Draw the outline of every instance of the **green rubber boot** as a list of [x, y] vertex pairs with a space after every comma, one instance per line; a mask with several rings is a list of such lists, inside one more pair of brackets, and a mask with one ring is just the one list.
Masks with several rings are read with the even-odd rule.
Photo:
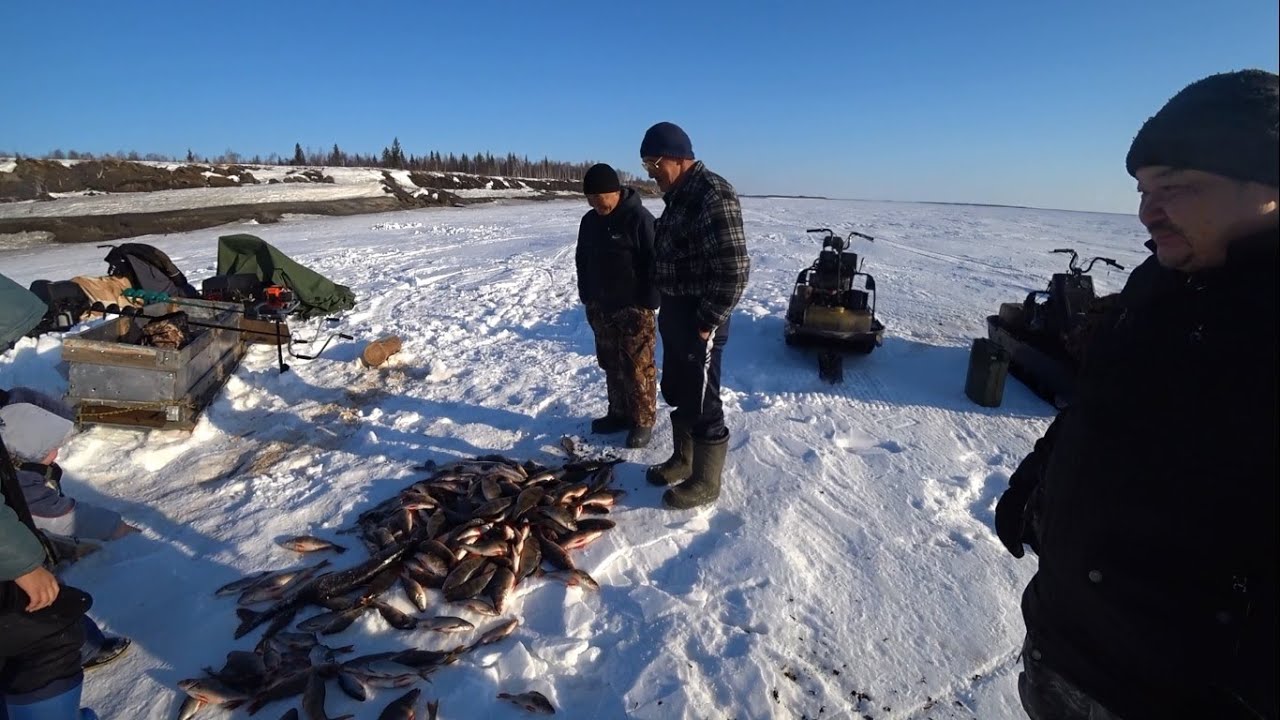
[[670, 486], [684, 481], [689, 478], [693, 470], [692, 460], [694, 451], [691, 425], [681, 423], [673, 416], [672, 421], [673, 443], [673, 455], [662, 463], [648, 467], [646, 478], [650, 484], [662, 486]]
[[688, 480], [666, 491], [663, 496], [664, 503], [669, 507], [675, 509], [688, 509], [716, 501], [720, 493], [721, 480], [728, 449], [728, 435], [722, 439], [696, 442], [693, 449], [692, 473]]

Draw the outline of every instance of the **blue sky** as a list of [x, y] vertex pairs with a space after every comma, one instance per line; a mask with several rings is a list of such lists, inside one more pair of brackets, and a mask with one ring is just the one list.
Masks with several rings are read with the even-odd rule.
[[1140, 123], [1186, 83], [1215, 72], [1248, 67], [1278, 70], [1280, 11], [1275, 0], [1165, 0], [1161, 2], [764, 2], [749, 9], [745, 0], [718, 2], [333, 2], [269, 1], [169, 2], [10, 0], [0, 4], [7, 64], [0, 83], [0, 151], [40, 154], [56, 148], [104, 152], [122, 149], [171, 154], [290, 153], [296, 141], [307, 147], [378, 151], [398, 135], [407, 152], [512, 152], [560, 159], [605, 161], [639, 175], [638, 145], [645, 128], [659, 120], [675, 121], [690, 133], [698, 156], [746, 193], [814, 194], [832, 197], [993, 203], [1132, 213], [1136, 207], [1134, 184], [1124, 171], [1123, 156]]

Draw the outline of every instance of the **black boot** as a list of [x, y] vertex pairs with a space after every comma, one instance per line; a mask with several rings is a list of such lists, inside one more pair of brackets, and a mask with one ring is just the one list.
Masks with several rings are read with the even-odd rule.
[[609, 434], [619, 432], [630, 427], [629, 421], [621, 415], [616, 415], [611, 412], [603, 417], [591, 420], [591, 432], [595, 434]]
[[650, 466], [646, 473], [646, 478], [650, 484], [665, 486], [672, 485], [686, 480], [692, 472], [693, 442], [691, 426], [682, 424], [673, 416], [672, 420], [673, 442], [673, 455], [661, 464]]
[[131, 644], [130, 639], [123, 637], [110, 637], [105, 639], [95, 654], [82, 660], [82, 669], [87, 670], [93, 669], [109, 663], [121, 657], [129, 648]]
[[647, 447], [652, 437], [652, 427], [633, 426], [630, 431], [626, 439], [626, 447], [634, 449]]
[[728, 434], [724, 438], [711, 441], [700, 440], [694, 443], [693, 451], [692, 472], [690, 478], [683, 483], [666, 491], [663, 496], [664, 504], [675, 509], [687, 509], [712, 502], [719, 497], [722, 475], [728, 447]]

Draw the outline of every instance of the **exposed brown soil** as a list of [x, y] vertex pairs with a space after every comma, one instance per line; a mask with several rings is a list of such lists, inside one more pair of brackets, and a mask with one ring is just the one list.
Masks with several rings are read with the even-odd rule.
[[[524, 186], [540, 192], [520, 197], [531, 200], [564, 198], [556, 193], [581, 191], [578, 180], [516, 179], [448, 173], [411, 172], [409, 177], [416, 187], [434, 190], [433, 196], [415, 195], [395, 182], [387, 171], [383, 173], [383, 188], [387, 196], [323, 201], [298, 201], [231, 205], [145, 213], [52, 217], [31, 217], [0, 219], [0, 234], [27, 232], [49, 232], [58, 243], [102, 242], [143, 235], [175, 233], [249, 220], [265, 223], [277, 222], [284, 213], [340, 216], [436, 206], [456, 206], [489, 201], [493, 198], [463, 198], [449, 191], [471, 189], [507, 190]], [[260, 184], [247, 167], [239, 165], [184, 165], [172, 170], [134, 162], [115, 160], [83, 161], [68, 167], [55, 160], [18, 159], [14, 172], [0, 173], [0, 202], [35, 200], [54, 201], [50, 193], [83, 192], [122, 193]], [[334, 178], [319, 168], [298, 168], [282, 179], [286, 183], [334, 183]]]
[[247, 220], [255, 220], [260, 223], [274, 223], [285, 213], [331, 215], [338, 216], [393, 211], [406, 207], [396, 197], [389, 196], [376, 198], [363, 198], [316, 202], [281, 202], [187, 209], [153, 213], [0, 219], [0, 234], [34, 231], [52, 232], [54, 242], [62, 243], [101, 242], [142, 235], [174, 233], [206, 228]]

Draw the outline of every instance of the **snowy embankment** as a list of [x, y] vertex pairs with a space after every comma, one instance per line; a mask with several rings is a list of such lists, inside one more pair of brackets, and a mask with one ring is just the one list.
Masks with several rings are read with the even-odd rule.
[[[615, 482], [630, 493], [609, 517], [619, 525], [574, 557], [603, 586], [598, 593], [537, 580], [522, 584], [507, 613], [521, 621], [514, 635], [435, 673], [422, 698], [441, 700], [441, 718], [517, 718], [523, 712], [494, 698], [498, 692], [542, 691], [566, 718], [1019, 718], [1015, 682], [1022, 625], [1017, 601], [1036, 561], [1011, 559], [990, 531], [993, 506], [1013, 470], [1052, 416], [1052, 410], [1011, 379], [1002, 408], [980, 409], [962, 394], [969, 343], [1001, 302], [1020, 300], [1065, 265], [1055, 246], [1108, 254], [1130, 268], [1142, 257], [1140, 227], [1132, 217], [1015, 209], [805, 200], [747, 199], [743, 203], [753, 263], [752, 280], [736, 313], [724, 363], [724, 396], [732, 438], [723, 494], [715, 507], [670, 513], [643, 479], [643, 468], [669, 453], [669, 426], [662, 406], [652, 448], [621, 451], [586, 433], [589, 419], [605, 411], [603, 380], [574, 287], [573, 238], [584, 206], [576, 203], [410, 211], [380, 216], [296, 220], [254, 230], [265, 240], [356, 293], [359, 305], [337, 327], [358, 337], [278, 375], [273, 349], [253, 348], [191, 434], [89, 427], [63, 452], [69, 494], [119, 510], [145, 534], [113, 543], [71, 569], [66, 580], [94, 593], [96, 619], [136, 641], [128, 657], [88, 677], [86, 700], [110, 718], [172, 718], [182, 698], [175, 684], [257, 639], [232, 640], [235, 601], [212, 596], [213, 589], [246, 572], [310, 563], [273, 544], [281, 536], [311, 533], [331, 539], [358, 514], [424, 475], [413, 465], [489, 453], [558, 464], [562, 435], [576, 436], [587, 453], [612, 452], [623, 458]], [[870, 232], [878, 241], [854, 245], [878, 281], [886, 344], [866, 358], [849, 358], [842, 387], [820, 382], [813, 354], [782, 345], [782, 315], [795, 275], [820, 249], [807, 227]], [[101, 249], [64, 246], [0, 252], [2, 271], [19, 282], [105, 272]], [[24, 340], [0, 360], [0, 384], [31, 384], [56, 393], [66, 389], [58, 336]], [[404, 647], [444, 648], [459, 639], [393, 629], [374, 613], [328, 641], [367, 652]], [[226, 227], [152, 239], [197, 283], [214, 271], [216, 239]], [[404, 338], [404, 350], [379, 370], [363, 369], [356, 359], [364, 342], [392, 332]], [[381, 690], [363, 705], [330, 688], [328, 712], [372, 719], [402, 690]], [[1125, 273], [1102, 271], [1094, 277], [1101, 292], [1118, 290]], [[295, 329], [301, 338], [332, 331], [314, 322]], [[264, 716], [275, 718], [297, 700], [268, 706]], [[247, 717], [208, 708], [199, 717]], [[467, 615], [482, 631], [496, 621]]]
[[[408, 171], [371, 168], [264, 166], [245, 166], [257, 182], [218, 187], [189, 188], [138, 193], [106, 193], [91, 191], [51, 193], [53, 200], [40, 201], [24, 200], [0, 203], [0, 219], [89, 216], [128, 213], [155, 213], [200, 208], [277, 203], [314, 203], [385, 197], [387, 176], [396, 189], [414, 196], [435, 197], [440, 191], [416, 185]], [[489, 178], [485, 187], [449, 190], [448, 194], [463, 198], [521, 198], [551, 195], [572, 196], [576, 192], [539, 189], [547, 182], [517, 178]], [[443, 188], [477, 178], [461, 173], [427, 172], [419, 175], [438, 181]], [[173, 171], [184, 164], [151, 162], [137, 164]], [[11, 160], [0, 160], [0, 173], [13, 172], [17, 165]], [[221, 176], [238, 182], [238, 175]], [[504, 187], [493, 188], [495, 179]], [[202, 175], [218, 175], [212, 169]], [[62, 161], [73, 166], [76, 161]]]

